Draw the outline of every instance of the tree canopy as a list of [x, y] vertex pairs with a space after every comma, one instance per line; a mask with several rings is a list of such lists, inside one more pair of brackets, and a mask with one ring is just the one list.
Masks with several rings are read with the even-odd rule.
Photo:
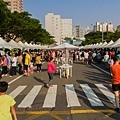
[[[102, 42], [102, 32], [98, 32], [100, 31], [96, 32], [91, 32], [85, 35], [85, 41], [82, 42], [82, 45], [94, 44]], [[120, 37], [120, 32], [116, 30], [115, 32], [103, 32], [103, 43], [104, 41], [109, 42], [111, 40], [115, 41], [119, 39]]]
[[25, 42], [25, 41], [29, 43], [31, 42], [34, 43], [38, 43], [44, 45], [49, 45], [55, 43], [54, 39], [53, 39], [54, 37], [49, 34], [45, 29], [43, 29], [41, 24], [39, 20], [31, 17], [33, 16], [30, 13], [26, 12], [25, 11], [20, 13], [16, 12], [11, 13], [8, 9], [7, 6], [8, 3], [7, 3], [2, 0], [0, 0], [0, 36], [7, 39], [9, 41], [11, 39], [16, 40], [18, 37], [21, 41]]

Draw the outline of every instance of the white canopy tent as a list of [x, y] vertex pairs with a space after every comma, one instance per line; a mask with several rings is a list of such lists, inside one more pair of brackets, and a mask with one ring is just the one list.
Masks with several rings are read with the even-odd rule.
[[92, 44], [91, 47], [92, 50], [96, 44]]
[[100, 42], [95, 48], [97, 48], [98, 49], [103, 43]]
[[79, 47], [72, 45], [68, 43], [64, 43], [62, 44], [51, 48], [57, 50], [63, 49], [64, 51], [65, 49], [65, 64], [68, 63], [68, 57], [67, 56], [68, 50], [75, 49], [79, 49]]
[[28, 47], [22, 42], [20, 41], [17, 43], [22, 46], [24, 48]]
[[115, 43], [109, 46], [110, 48], [114, 48], [120, 46], [120, 37], [118, 40], [114, 42]]
[[40, 45], [40, 49], [49, 49], [47, 45], [41, 46], [43, 45]]
[[91, 44], [87, 46], [87, 49], [91, 49], [93, 45], [94, 44]]
[[23, 44], [27, 47], [25, 48], [30, 49], [30, 45], [26, 42], [24, 43]]
[[84, 49], [88, 49], [89, 45], [85, 45], [84, 48]]
[[51, 48], [54, 49], [79, 49], [79, 47], [72, 45], [68, 43], [64, 43], [62, 44]]
[[103, 44], [99, 46], [99, 48], [103, 48], [106, 44], [107, 46], [107, 42], [104, 42]]
[[0, 48], [6, 48], [11, 49], [11, 46], [4, 40], [0, 37]]
[[19, 44], [13, 40], [12, 40], [9, 42], [8, 43], [12, 48], [16, 48], [23, 49], [23, 47]]
[[96, 48], [99, 44], [100, 43], [97, 43], [92, 46], [91, 47], [92, 49]]
[[112, 40], [104, 46], [102, 47], [105, 48], [110, 48], [108, 47], [114, 43]]
[[40, 49], [40, 46], [36, 44], [33, 44], [33, 48], [36, 49]]
[[84, 46], [80, 46], [79, 49], [84, 49]]
[[35, 49], [35, 46], [34, 45], [30, 43], [29, 46], [31, 49]]

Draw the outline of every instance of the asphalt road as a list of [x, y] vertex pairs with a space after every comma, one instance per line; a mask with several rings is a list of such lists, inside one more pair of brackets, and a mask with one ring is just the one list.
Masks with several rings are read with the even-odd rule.
[[42, 68], [42, 72], [39, 73], [35, 72], [28, 77], [24, 76], [19, 76], [19, 75], [11, 77], [7, 76], [4, 76], [3, 79], [9, 83], [9, 88], [7, 92], [7, 94], [9, 94], [15, 98], [16, 103], [15, 107], [17, 112], [18, 120], [120, 120], [120, 114], [116, 113], [114, 110], [115, 106], [114, 105], [114, 98], [111, 87], [111, 79], [109, 73], [109, 71], [105, 71], [103, 70], [104, 66], [94, 65], [84, 65], [79, 62], [77, 62], [71, 65], [73, 65], [73, 76], [67, 79], [62, 77], [63, 78], [59, 78], [59, 73], [56, 73], [54, 77], [53, 85], [54, 86], [49, 89], [44, 86], [44, 84], [48, 82], [48, 76], [46, 70], [46, 63], [43, 64]]

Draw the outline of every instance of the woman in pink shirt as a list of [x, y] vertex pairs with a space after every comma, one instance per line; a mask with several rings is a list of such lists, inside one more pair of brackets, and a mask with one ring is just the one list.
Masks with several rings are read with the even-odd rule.
[[53, 61], [54, 61], [53, 57], [51, 57], [50, 59], [50, 63], [49, 61], [47, 65], [47, 69], [49, 80], [49, 81], [46, 85], [48, 88], [52, 86], [51, 84], [53, 80], [53, 75], [56, 71], [56, 69], [55, 65]]

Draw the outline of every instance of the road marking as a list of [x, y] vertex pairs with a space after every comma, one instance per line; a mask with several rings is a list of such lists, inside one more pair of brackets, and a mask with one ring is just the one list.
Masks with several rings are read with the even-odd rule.
[[[23, 76], [25, 75], [23, 74], [19, 76], [8, 83], [9, 85], [17, 80]], [[34, 69], [36, 68], [35, 66]], [[44, 61], [43, 63], [45, 63]]]
[[67, 103], [68, 103], [67, 107], [80, 106], [81, 106], [78, 100], [78, 98], [74, 89], [74, 88], [73, 84], [66, 84], [65, 86], [67, 99]]
[[86, 84], [80, 84], [80, 85], [85, 93], [92, 106], [104, 106], [100, 100], [90, 87]]
[[64, 114], [82, 114], [91, 113], [89, 114], [98, 113], [109, 113], [114, 114], [117, 112], [115, 110], [107, 109], [100, 109], [102, 110], [98, 109], [95, 110], [91, 109], [85, 109], [83, 110], [77, 110], [63, 111], [17, 111], [17, 114], [21, 115], [25, 114], [34, 115], [47, 115], [48, 113], [48, 115], [52, 113], [53, 114], [61, 115]]
[[30, 117], [24, 120], [34, 120], [42, 115], [34, 115]]
[[18, 86], [15, 90], [8, 95], [12, 96], [14, 98], [23, 91], [26, 87], [27, 86], [20, 86], [19, 87]]
[[49, 115], [51, 116], [57, 120], [63, 120], [63, 119], [55, 114], [54, 115], [53, 113]]
[[17, 80], [23, 76], [25, 74], [23, 74], [19, 76], [8, 83], [9, 85]]
[[107, 89], [106, 87], [101, 84], [95, 84], [99, 89], [110, 101], [112, 103], [115, 105], [115, 103], [114, 94]]
[[90, 113], [114, 113], [112, 114], [117, 113], [113, 110], [108, 109], [104, 110], [95, 110], [92, 109], [88, 110], [71, 110], [71, 114], [81, 114], [85, 113], [83, 114]]
[[43, 85], [35, 85], [32, 89], [23, 100], [18, 106], [20, 108], [24, 108], [31, 107], [31, 105], [38, 94], [42, 86]]
[[97, 66], [93, 64], [92, 63], [93, 66], [104, 72], [109, 75], [112, 75], [110, 73]]
[[51, 108], [55, 107], [55, 104], [57, 92], [57, 85], [53, 85], [53, 86], [49, 88], [46, 96], [45, 99], [43, 106], [43, 108]]

